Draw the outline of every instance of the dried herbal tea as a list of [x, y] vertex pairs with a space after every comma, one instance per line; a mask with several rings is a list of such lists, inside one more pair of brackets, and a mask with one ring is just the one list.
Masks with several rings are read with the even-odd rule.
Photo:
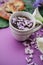
[[11, 24], [14, 25], [12, 26], [20, 30], [27, 30], [31, 28], [32, 28], [33, 24], [33, 21], [28, 18], [24, 16], [15, 16], [17, 17], [13, 17], [12, 20]]

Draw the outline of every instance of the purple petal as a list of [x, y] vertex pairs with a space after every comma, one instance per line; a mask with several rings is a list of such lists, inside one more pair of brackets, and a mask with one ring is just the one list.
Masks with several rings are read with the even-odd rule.
[[33, 26], [33, 22], [30, 22], [28, 25], [29, 29], [30, 28]]
[[35, 7], [40, 7], [42, 5], [39, 5], [43, 3], [43, 0], [36, 0], [33, 5]]

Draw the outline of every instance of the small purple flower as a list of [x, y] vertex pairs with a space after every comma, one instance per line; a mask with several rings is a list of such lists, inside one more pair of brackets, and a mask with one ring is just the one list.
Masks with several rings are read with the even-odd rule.
[[43, 5], [43, 0], [36, 0], [33, 5], [35, 7], [40, 7], [41, 5], [42, 3]]

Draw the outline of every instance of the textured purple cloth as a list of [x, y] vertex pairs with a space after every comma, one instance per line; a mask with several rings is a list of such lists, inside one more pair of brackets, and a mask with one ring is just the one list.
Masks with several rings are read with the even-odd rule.
[[[26, 65], [27, 64], [25, 58], [26, 56], [24, 52], [25, 47], [24, 47], [22, 43], [15, 40], [11, 33], [10, 29], [8, 28], [4, 29], [0, 29], [0, 65]], [[35, 62], [39, 65], [43, 65], [43, 61], [40, 60], [39, 56], [41, 53], [41, 52], [35, 49], [34, 50], [34, 56], [33, 61]]]

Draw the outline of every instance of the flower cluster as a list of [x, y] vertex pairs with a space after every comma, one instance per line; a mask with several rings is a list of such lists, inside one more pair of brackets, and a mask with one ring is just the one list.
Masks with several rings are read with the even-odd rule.
[[43, 0], [37, 0], [34, 2], [34, 6], [37, 7], [43, 6]]

